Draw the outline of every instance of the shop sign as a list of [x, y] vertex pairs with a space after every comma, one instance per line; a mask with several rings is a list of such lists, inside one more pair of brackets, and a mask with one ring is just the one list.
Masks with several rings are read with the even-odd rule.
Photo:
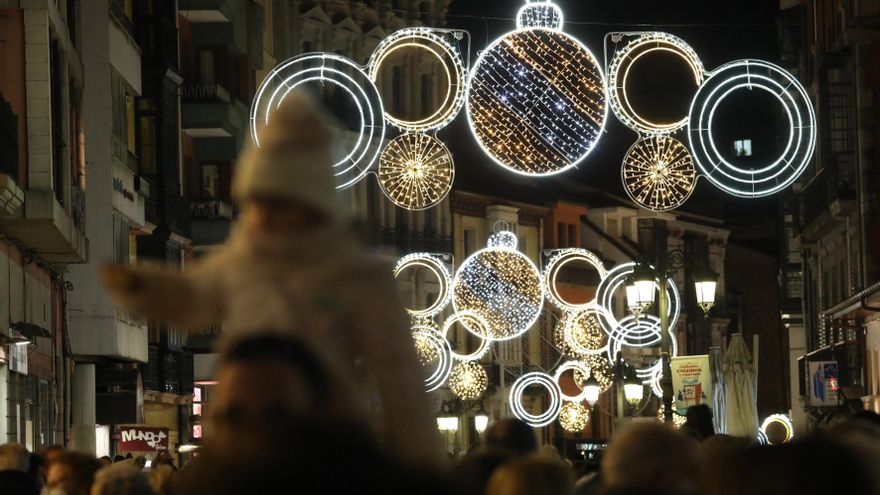
[[164, 451], [168, 450], [168, 428], [137, 426], [125, 426], [120, 428], [118, 447], [118, 451], [129, 452], [141, 452]]
[[838, 383], [839, 373], [838, 366], [836, 361], [816, 361], [812, 362], [807, 362], [807, 377], [809, 393], [809, 406], [838, 406], [838, 391], [839, 387]]
[[675, 403], [674, 407], [678, 413], [684, 415], [689, 407], [702, 404], [712, 407], [712, 392], [711, 369], [708, 355], [672, 357], [671, 362], [671, 367], [673, 382]]

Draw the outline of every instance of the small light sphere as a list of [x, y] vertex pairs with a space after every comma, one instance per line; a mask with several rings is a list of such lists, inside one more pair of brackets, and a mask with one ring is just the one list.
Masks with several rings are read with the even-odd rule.
[[559, 422], [563, 429], [568, 432], [575, 433], [582, 432], [586, 426], [590, 419], [590, 414], [589, 410], [579, 403], [573, 402], [567, 402], [560, 408]]
[[452, 157], [446, 146], [438, 140], [425, 134], [408, 133], [397, 137], [387, 145], [380, 156], [378, 174], [379, 185], [386, 197], [399, 207], [409, 210], [423, 210], [439, 204], [448, 194], [451, 189], [455, 175]]
[[644, 209], [655, 211], [667, 211], [680, 207], [690, 196], [695, 189], [697, 176], [691, 156], [687, 148], [678, 140], [665, 136], [649, 136], [638, 141], [629, 149], [624, 158], [621, 173], [624, 188], [631, 200]]
[[450, 391], [458, 397], [464, 400], [474, 400], [480, 398], [487, 388], [488, 382], [488, 377], [484, 368], [475, 362], [471, 361], [457, 363], [453, 368], [449, 377], [448, 384]]

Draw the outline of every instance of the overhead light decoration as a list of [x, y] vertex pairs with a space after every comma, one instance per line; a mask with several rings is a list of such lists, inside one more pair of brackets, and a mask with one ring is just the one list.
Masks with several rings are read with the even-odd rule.
[[452, 157], [446, 146], [438, 140], [426, 134], [405, 133], [397, 137], [386, 146], [381, 155], [379, 163], [378, 178], [381, 191], [396, 205], [407, 210], [423, 210], [437, 205], [445, 198], [451, 189], [454, 178], [454, 167]]
[[602, 308], [592, 308], [587, 310], [569, 313], [565, 316], [561, 325], [562, 329], [561, 348], [565, 353], [580, 357], [600, 354], [606, 351], [608, 340], [601, 327], [599, 314]]
[[[427, 367], [433, 362], [437, 362], [433, 370], [425, 379], [426, 390], [429, 392], [436, 390], [444, 384], [450, 375], [453, 361], [451, 357], [451, 349], [448, 341], [432, 330], [423, 328], [414, 329], [412, 334], [417, 352], [420, 356], [423, 366]], [[436, 355], [435, 359], [426, 362], [423, 358]], [[429, 347], [434, 350], [428, 351], [420, 350]]]
[[467, 74], [459, 50], [443, 36], [447, 31], [424, 27], [414, 27], [395, 31], [381, 41], [372, 54], [368, 64], [368, 74], [373, 83], [378, 83], [383, 66], [388, 57], [402, 50], [409, 52], [417, 50], [440, 62], [447, 85], [441, 92], [443, 96], [442, 101], [436, 111], [422, 119], [409, 120], [386, 111], [385, 118], [392, 125], [405, 132], [416, 132], [425, 133], [439, 130], [449, 124], [464, 106]]
[[679, 207], [689, 198], [696, 186], [696, 172], [690, 153], [684, 145], [674, 138], [666, 136], [651, 136], [639, 140], [629, 149], [624, 158], [621, 173], [624, 188], [631, 200], [641, 207], [653, 211], [668, 211]]
[[544, 281], [546, 297], [558, 308], [565, 311], [576, 311], [589, 309], [595, 305], [595, 299], [579, 304], [567, 302], [562, 296], [557, 286], [557, 278], [562, 268], [571, 263], [585, 263], [596, 269], [600, 280], [606, 276], [607, 272], [602, 261], [593, 253], [583, 248], [569, 248], [555, 251], [549, 261], [544, 271]]
[[487, 329], [469, 327], [467, 321], [462, 321], [466, 328], [478, 336], [492, 340], [508, 340], [524, 334], [539, 318], [543, 305], [544, 294], [540, 273], [530, 259], [510, 245], [517, 238], [510, 231], [492, 235], [489, 247], [478, 251], [465, 260], [456, 273], [453, 283], [453, 307], [456, 313], [468, 311], [480, 316], [488, 325]]
[[436, 330], [429, 326], [424, 326], [420, 325], [412, 328], [414, 344], [418, 360], [422, 366], [428, 366], [440, 357], [441, 349], [430, 339], [424, 337], [424, 332], [433, 332]]
[[272, 113], [292, 90], [305, 84], [332, 85], [349, 95], [357, 108], [360, 120], [355, 131], [357, 135], [353, 147], [331, 165], [338, 190], [350, 187], [362, 180], [378, 158], [385, 133], [384, 110], [378, 89], [362, 67], [346, 57], [330, 53], [310, 53], [293, 57], [275, 67], [266, 77], [257, 89], [250, 111], [250, 127], [252, 140], [259, 147], [259, 132], [262, 127], [269, 125]]
[[449, 377], [448, 384], [450, 391], [458, 397], [464, 400], [475, 400], [481, 397], [486, 390], [488, 383], [488, 377], [484, 368], [476, 362], [470, 361], [457, 363], [453, 368]]
[[564, 363], [557, 367], [554, 377], [554, 379], [560, 388], [560, 394], [563, 400], [574, 402], [580, 402], [587, 399], [588, 392], [583, 388], [582, 383], [577, 383], [577, 379], [573, 380], [581, 390], [579, 394], [571, 396], [562, 391], [561, 385], [559, 382], [563, 374], [568, 371], [578, 372], [583, 376], [589, 376], [591, 373], [591, 369], [585, 362], [577, 360], [571, 360]]
[[[687, 114], [672, 122], [656, 122], [642, 116], [635, 110], [629, 100], [626, 88], [632, 67], [643, 57], [658, 53], [674, 54], [681, 58], [690, 68], [694, 82], [698, 87], [702, 84], [705, 74], [702, 62], [692, 47], [679, 37], [664, 32], [644, 32], [632, 39], [621, 49], [616, 51], [608, 68], [608, 93], [609, 105], [622, 123], [634, 131], [647, 136], [670, 134], [684, 127], [688, 121]], [[627, 35], [631, 33], [609, 33], [609, 35]]]
[[566, 402], [561, 408], [559, 416], [559, 421], [560, 425], [565, 431], [575, 433], [582, 432], [586, 426], [590, 419], [590, 413], [583, 405], [573, 402]]
[[592, 355], [584, 358], [583, 360], [589, 368], [589, 374], [584, 374], [581, 368], [574, 368], [574, 377], [576, 385], [583, 390], [587, 385], [591, 378], [595, 379], [598, 385], [600, 392], [605, 392], [610, 389], [613, 384], [613, 370], [607, 358], [601, 355]]
[[[644, 335], [645, 327], [641, 324], [637, 327], [640, 331], [621, 332], [621, 324], [614, 312], [616, 306], [614, 302], [615, 295], [632, 277], [636, 270], [636, 263], [630, 262], [616, 265], [598, 285], [596, 302], [604, 311], [600, 312], [600, 323], [603, 329], [612, 341], [623, 339], [624, 343], [636, 347], [643, 347], [654, 344], [645, 343]], [[674, 280], [669, 279], [668, 288], [669, 312], [669, 327], [674, 328], [677, 324], [680, 315], [681, 301], [680, 295]], [[651, 318], [651, 315], [642, 315], [636, 320], [645, 319], [650, 322], [650, 328], [659, 343], [660, 329], [659, 318]], [[656, 283], [652, 289], [656, 292]], [[629, 336], [634, 337], [630, 340], [626, 340]], [[632, 326], [638, 323], [627, 323]]]
[[509, 171], [532, 176], [546, 176], [566, 171], [582, 162], [596, 145], [603, 131], [607, 116], [604, 74], [595, 56], [578, 40], [562, 32], [562, 11], [550, 1], [526, 3], [519, 13], [517, 23], [518, 29], [499, 38], [481, 53], [471, 72], [467, 94], [466, 113], [473, 133], [482, 149], [497, 163]]
[[465, 362], [470, 361], [477, 361], [487, 354], [491, 347], [491, 339], [482, 336], [489, 334], [489, 324], [483, 317], [476, 313], [471, 311], [463, 311], [458, 313], [454, 313], [448, 318], [444, 322], [442, 333], [448, 339], [449, 332], [456, 323], [461, 323], [466, 329], [477, 329], [472, 331], [480, 341], [479, 346], [472, 352], [465, 354], [460, 354], [451, 350], [451, 354], [454, 359]]
[[[812, 102], [805, 89], [796, 78], [782, 68], [768, 62], [752, 59], [744, 59], [727, 63], [712, 72], [698, 90], [692, 102], [689, 113], [688, 130], [689, 143], [696, 164], [702, 174], [716, 187], [732, 195], [747, 198], [765, 197], [776, 193], [787, 187], [800, 177], [812, 158], [816, 144], [816, 118]], [[722, 101], [733, 93], [742, 90], [762, 90], [775, 97], [785, 110], [788, 127], [788, 139], [783, 153], [772, 161], [745, 166], [732, 163], [726, 159], [712, 137], [718, 124], [715, 114]]]
[[[531, 372], [523, 375], [514, 382], [510, 390], [509, 405], [514, 416], [533, 427], [542, 427], [551, 423], [558, 417], [561, 405], [560, 392], [558, 385], [552, 377], [542, 372]], [[523, 405], [522, 401], [525, 389], [532, 386], [538, 386], [544, 388], [547, 394], [543, 412], [536, 414], [527, 411]]]
[[[760, 430], [765, 436], [768, 445], [773, 445], [789, 443], [794, 439], [794, 428], [790, 416], [783, 414], [772, 414], [766, 418], [762, 423]], [[775, 425], [780, 425], [784, 430], [784, 435], [782, 440], [778, 442], [773, 441], [777, 436], [772, 434], [767, 430]]]
[[452, 276], [440, 256], [427, 253], [412, 253], [399, 259], [393, 271], [393, 275], [397, 280], [406, 270], [423, 268], [429, 271], [436, 279], [439, 289], [438, 296], [430, 305], [423, 309], [407, 308], [407, 312], [415, 319], [429, 319], [438, 314], [449, 304], [451, 297], [450, 287]]

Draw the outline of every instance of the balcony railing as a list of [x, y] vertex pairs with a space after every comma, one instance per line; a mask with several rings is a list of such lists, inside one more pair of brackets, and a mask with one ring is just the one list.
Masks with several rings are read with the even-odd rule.
[[437, 236], [430, 234], [406, 231], [400, 232], [395, 230], [387, 229], [384, 233], [384, 238], [383, 245], [396, 247], [399, 253], [425, 252], [446, 253], [453, 253], [453, 245], [451, 237], [445, 236]]
[[820, 216], [823, 212], [828, 211], [835, 202], [856, 199], [856, 192], [855, 183], [853, 174], [847, 170], [835, 169], [826, 167], [808, 183], [804, 190], [802, 198], [803, 204], [803, 226], [808, 226]]
[[219, 83], [215, 82], [211, 83], [190, 83], [182, 85], [180, 89], [181, 93], [180, 95], [183, 102], [215, 102], [217, 101], [227, 103], [231, 102], [231, 96], [229, 91]]
[[206, 201], [193, 202], [191, 209], [193, 219], [202, 220], [215, 220], [224, 219], [228, 220], [232, 218], [233, 214], [233, 209], [231, 205], [221, 200], [210, 200]]

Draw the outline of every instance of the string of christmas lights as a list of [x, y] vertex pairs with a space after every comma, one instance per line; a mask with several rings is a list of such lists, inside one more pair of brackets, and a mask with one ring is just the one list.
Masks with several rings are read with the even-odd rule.
[[399, 207], [410, 210], [423, 210], [439, 204], [447, 195], [451, 189], [454, 178], [454, 166], [452, 157], [446, 146], [438, 140], [428, 135], [408, 133], [397, 137], [386, 146], [380, 157], [378, 173], [379, 186], [387, 198]]
[[448, 383], [451, 392], [463, 400], [475, 400], [481, 397], [488, 385], [488, 377], [484, 368], [480, 365], [471, 361], [457, 363], [453, 368], [450, 375]]
[[586, 426], [590, 419], [590, 412], [582, 404], [573, 402], [566, 402], [561, 408], [559, 415], [559, 419], [560, 425], [565, 431], [575, 433], [582, 432]]

